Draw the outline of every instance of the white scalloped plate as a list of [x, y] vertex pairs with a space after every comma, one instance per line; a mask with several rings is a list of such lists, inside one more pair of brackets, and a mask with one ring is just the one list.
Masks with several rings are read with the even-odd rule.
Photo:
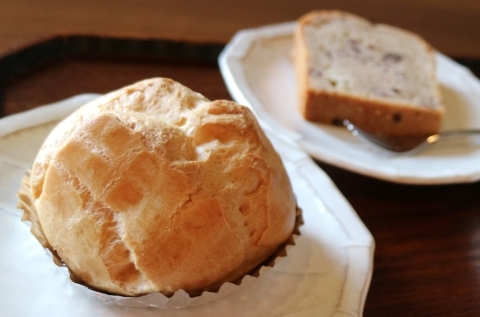
[[[236, 101], [251, 107], [256, 114], [282, 135], [295, 142], [316, 159], [361, 174], [393, 182], [412, 184], [439, 184], [472, 182], [480, 179], [480, 140], [470, 139], [466, 142], [436, 146], [413, 156], [392, 155], [376, 148], [354, 137], [343, 128], [311, 123], [304, 120], [297, 111], [296, 84], [293, 65], [291, 61], [292, 37], [295, 23], [285, 23], [261, 28], [239, 31], [221, 54], [219, 61], [223, 77], [230, 92]], [[480, 128], [480, 82], [469, 70], [437, 52], [437, 75], [447, 112], [441, 130]]]
[[296, 145], [278, 136], [267, 125], [263, 126], [282, 158], [292, 181], [298, 204], [303, 210], [304, 224], [301, 228], [302, 235], [297, 240], [297, 245], [289, 251], [288, 256], [266, 274], [224, 297], [204, 305], [178, 309], [160, 309], [121, 306], [100, 301], [93, 296], [83, 287], [71, 282], [66, 269], [57, 267], [38, 242], [29, 232], [29, 228], [20, 221], [21, 213], [16, 207], [16, 196], [22, 177], [31, 165], [43, 141], [58, 120], [63, 118], [96, 95], [80, 95], [56, 104], [42, 107], [16, 115], [0, 119], [0, 303], [3, 316], [67, 316], [71, 317], [90, 316], [182, 316], [361, 316], [372, 273], [374, 242], [372, 237], [349, 204], [325, 173]]

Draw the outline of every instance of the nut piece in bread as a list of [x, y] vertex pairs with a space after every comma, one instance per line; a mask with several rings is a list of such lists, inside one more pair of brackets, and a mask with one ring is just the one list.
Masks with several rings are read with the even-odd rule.
[[170, 295], [180, 288], [194, 295], [206, 290], [214, 290], [226, 281], [235, 281], [262, 263], [293, 233], [296, 207], [290, 183], [280, 158], [264, 134], [250, 110], [231, 101], [210, 101], [203, 96], [170, 79], [157, 78], [143, 81], [108, 94], [84, 106], [60, 123], [47, 138], [36, 158], [31, 175], [31, 187], [40, 223], [49, 242], [71, 271], [87, 285], [109, 293], [134, 296], [154, 292]]
[[439, 131], [444, 112], [436, 79], [435, 53], [433, 49], [417, 35], [392, 26], [375, 24], [353, 14], [337, 11], [314, 11], [299, 19], [294, 37], [294, 59], [301, 113], [307, 120], [329, 124], [341, 124], [346, 118], [368, 132], [389, 135], [429, 135]]

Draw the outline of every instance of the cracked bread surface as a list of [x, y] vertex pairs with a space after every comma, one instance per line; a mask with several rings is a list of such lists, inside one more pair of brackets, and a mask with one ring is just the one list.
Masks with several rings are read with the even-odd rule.
[[392, 135], [407, 135], [432, 134], [439, 131], [444, 111], [436, 77], [435, 50], [416, 34], [388, 25], [374, 24], [363, 18], [346, 12], [325, 10], [312, 12], [299, 19], [294, 37], [295, 49], [294, 59], [298, 86], [300, 111], [307, 120], [330, 124], [338, 124], [347, 119], [369, 132]]
[[50, 134], [38, 154], [31, 173], [32, 193], [40, 222], [48, 240], [73, 273], [91, 287], [114, 294], [135, 295], [158, 292], [168, 295], [181, 288], [194, 295], [206, 290], [214, 290], [225, 282], [237, 280], [264, 261], [292, 234], [295, 218], [295, 204], [290, 182], [280, 159], [249, 109], [230, 101], [210, 101], [203, 96], [170, 79], [156, 78], [137, 83], [106, 95], [84, 106], [60, 123]]

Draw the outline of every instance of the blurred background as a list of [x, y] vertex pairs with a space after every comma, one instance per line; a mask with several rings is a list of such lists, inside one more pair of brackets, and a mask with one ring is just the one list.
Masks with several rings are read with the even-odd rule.
[[[221, 93], [214, 87], [223, 86], [223, 81], [216, 67], [216, 59], [222, 48], [238, 30], [297, 20], [302, 15], [312, 10], [325, 9], [336, 9], [348, 11], [361, 15], [374, 22], [392, 24], [418, 33], [442, 53], [455, 58], [475, 69], [480, 59], [480, 1], [476, 0], [365, 0], [361, 1], [343, 0], [238, 0], [234, 1], [214, 0], [205, 1], [187, 0], [170, 1], [158, 0], [78, 0], [2, 0], [0, 7], [0, 116], [22, 111], [38, 105], [53, 102], [81, 92], [95, 92], [102, 93], [144, 78], [156, 76], [173, 77], [195, 90], [200, 88], [208, 98], [231, 98], [224, 88]], [[175, 57], [167, 52], [178, 51], [176, 47], [155, 47], [158, 39], [178, 41], [185, 43], [210, 44], [197, 49], [201, 50], [195, 64], [188, 68], [182, 66], [192, 58], [178, 57], [182, 65], [174, 63]], [[132, 42], [106, 41], [99, 38], [139, 40]], [[182, 50], [187, 54], [196, 48], [188, 47]]]
[[0, 14], [0, 52], [5, 52], [52, 34], [71, 33], [99, 33], [107, 35], [147, 38], [163, 38], [202, 41], [226, 42], [240, 29], [294, 20], [308, 11], [318, 9], [340, 9], [359, 14], [375, 22], [392, 24], [417, 32], [439, 50], [449, 55], [468, 57], [480, 57], [480, 2], [476, 0], [364, 0], [360, 1], [344, 0], [238, 0], [234, 1], [216, 0], [199, 1], [189, 0], [166, 1], [162, 0], [84, 0], [80, 1], [66, 0], [2, 0]]

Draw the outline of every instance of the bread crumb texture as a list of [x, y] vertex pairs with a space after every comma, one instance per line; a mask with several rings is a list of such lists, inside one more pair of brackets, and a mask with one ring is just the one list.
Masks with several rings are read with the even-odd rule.
[[300, 110], [306, 119], [322, 123], [337, 124], [347, 119], [368, 131], [383, 134], [428, 134], [438, 132], [444, 111], [436, 77], [435, 52], [433, 48], [416, 34], [388, 25], [374, 24], [363, 18], [346, 12], [325, 10], [312, 12], [300, 18], [295, 34], [295, 65], [299, 90]]
[[281, 160], [264, 134], [249, 109], [230, 101], [220, 100], [211, 102], [203, 96], [170, 79], [154, 78], [137, 83], [106, 95], [84, 106], [63, 121], [53, 130], [38, 153], [31, 175], [31, 188], [39, 218], [47, 239], [74, 274], [90, 286], [110, 293], [132, 295], [160, 292], [168, 295], [181, 288], [192, 294], [217, 288], [226, 281], [234, 281], [260, 264], [292, 234], [295, 218], [295, 204], [291, 186]]

